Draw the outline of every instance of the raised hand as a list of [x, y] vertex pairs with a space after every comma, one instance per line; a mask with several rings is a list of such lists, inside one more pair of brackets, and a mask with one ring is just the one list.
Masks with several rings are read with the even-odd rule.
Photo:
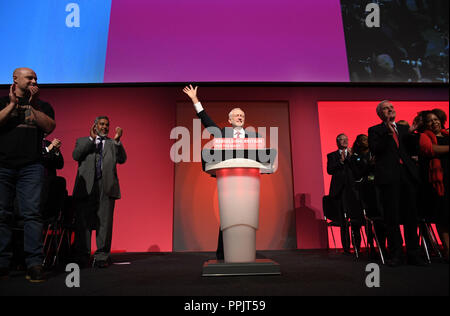
[[10, 87], [9, 96], [10, 104], [15, 104], [13, 105], [17, 106], [18, 100], [18, 99], [15, 93], [15, 84], [12, 84]]
[[54, 149], [57, 151], [59, 151], [61, 145], [61, 141], [60, 140], [55, 138], [49, 145], [48, 147], [47, 147], [49, 151], [53, 150]]
[[37, 104], [37, 100], [39, 95], [39, 90], [38, 86], [30, 86], [29, 89], [30, 94], [29, 103], [30, 105], [35, 106]]
[[95, 140], [97, 136], [97, 131], [95, 125], [96, 124], [93, 124], [90, 130], [90, 137]]
[[123, 133], [123, 129], [119, 127], [116, 127], [116, 133], [114, 137], [115, 142], [116, 141], [120, 141], [120, 139]]
[[390, 122], [387, 123], [387, 124], [390, 134], [394, 135], [392, 134], [396, 133], [395, 130], [394, 124], [393, 124]]
[[53, 139], [52, 143], [50, 144], [52, 144], [54, 148], [59, 149], [61, 146], [61, 142], [60, 140], [55, 138], [56, 139]]
[[189, 96], [194, 104], [199, 102], [197, 96], [197, 91], [198, 87], [197, 85], [194, 89], [191, 84], [190, 86], [186, 86], [183, 90], [183, 92]]

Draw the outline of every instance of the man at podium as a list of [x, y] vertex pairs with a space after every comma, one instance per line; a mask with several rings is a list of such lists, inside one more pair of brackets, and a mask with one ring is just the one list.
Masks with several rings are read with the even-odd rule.
[[[230, 111], [228, 121], [231, 125], [231, 127], [225, 127], [220, 129], [212, 119], [207, 114], [197, 96], [198, 86], [194, 87], [190, 85], [184, 88], [183, 91], [192, 101], [198, 117], [200, 118], [202, 123], [205, 128], [211, 131], [213, 129], [220, 130], [220, 134], [222, 138], [258, 138], [261, 136], [257, 133], [252, 131], [247, 131], [244, 129], [245, 119], [245, 113], [239, 108], [234, 108]], [[223, 260], [224, 258], [223, 241], [222, 232], [219, 228], [218, 244], [216, 254], [217, 260]], [[217, 133], [210, 133], [217, 136]]]

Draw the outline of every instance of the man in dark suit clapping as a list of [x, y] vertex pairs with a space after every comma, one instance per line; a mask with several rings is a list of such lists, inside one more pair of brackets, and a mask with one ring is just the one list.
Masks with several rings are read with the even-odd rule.
[[[351, 155], [351, 148], [348, 147], [348, 137], [344, 134], [339, 134], [336, 139], [338, 150], [330, 153], [327, 156], [327, 171], [332, 177], [330, 187], [329, 196], [338, 201], [341, 226], [341, 240], [344, 253], [350, 253], [350, 239], [347, 221], [345, 214], [347, 213], [349, 196], [354, 193], [352, 186], [354, 182], [349, 163]], [[359, 250], [361, 238], [360, 231], [360, 226], [354, 224], [352, 228], [355, 238], [355, 247]]]

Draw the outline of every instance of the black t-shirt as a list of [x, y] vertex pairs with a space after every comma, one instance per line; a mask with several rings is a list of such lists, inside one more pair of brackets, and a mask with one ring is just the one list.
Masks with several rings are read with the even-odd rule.
[[[9, 168], [19, 168], [34, 163], [39, 162], [42, 154], [42, 141], [44, 137], [44, 131], [34, 123], [28, 123], [25, 121], [26, 111], [21, 109], [15, 109], [4, 123], [0, 127], [0, 167]], [[38, 100], [36, 109], [44, 113], [54, 120], [54, 111], [50, 104], [44, 101]], [[4, 109], [9, 102], [9, 97], [0, 97], [0, 111]], [[19, 98], [19, 105], [27, 105], [28, 101], [24, 98]]]

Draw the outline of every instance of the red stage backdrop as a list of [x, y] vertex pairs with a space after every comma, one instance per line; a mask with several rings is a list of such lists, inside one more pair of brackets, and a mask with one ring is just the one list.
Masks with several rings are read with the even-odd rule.
[[[325, 189], [325, 193], [328, 194], [331, 180], [331, 176], [327, 174], [327, 154], [337, 150], [336, 140], [336, 136], [344, 132], [349, 138], [349, 144], [350, 148], [358, 135], [363, 134], [368, 135], [368, 128], [381, 122], [376, 113], [377, 104], [381, 101], [319, 101], [318, 106], [320, 131], [322, 150], [322, 156], [323, 174]], [[435, 108], [439, 108], [445, 111], [448, 117], [449, 106], [449, 102], [435, 101], [399, 101], [391, 100], [396, 112], [396, 121], [405, 120], [411, 124], [418, 112], [425, 110], [430, 110]], [[337, 247], [341, 248], [340, 233], [339, 229], [334, 228]], [[334, 245], [330, 233], [329, 240], [329, 245], [334, 248]]]
[[[122, 127], [124, 131], [121, 140], [127, 153], [128, 159], [126, 163], [118, 166], [118, 175], [121, 188], [122, 199], [118, 200], [115, 207], [112, 250], [116, 252], [172, 251], [173, 165], [169, 158], [170, 143], [169, 134], [175, 122], [175, 108], [172, 96], [167, 89], [149, 88], [95, 88], [47, 89], [43, 88], [41, 97], [51, 103], [55, 109], [57, 126], [53, 134], [48, 137], [51, 141], [54, 137], [62, 139], [62, 151], [65, 161], [65, 168], [57, 173], [66, 178], [70, 196], [72, 192], [78, 164], [72, 159], [72, 153], [77, 138], [87, 136], [95, 118], [100, 115], [107, 115], [110, 120], [110, 137], [114, 137], [116, 125]], [[95, 250], [95, 234], [92, 239], [93, 250]]]
[[[124, 128], [123, 142], [128, 155], [127, 163], [117, 168], [123, 197], [116, 205], [112, 250], [117, 251], [139, 252], [152, 251], [171, 251], [191, 245], [193, 249], [215, 249], [218, 229], [215, 186], [215, 180], [202, 173], [199, 163], [187, 168], [176, 168], [170, 157], [170, 148], [175, 141], [169, 138], [172, 128], [179, 124], [176, 120], [183, 118], [188, 126], [192, 126], [192, 118], [196, 118], [192, 105], [188, 103], [180, 87], [78, 87], [74, 86], [54, 87], [41, 86], [41, 98], [51, 103], [55, 109], [57, 126], [50, 138], [56, 137], [62, 139], [62, 151], [66, 162], [63, 170], [58, 173], [67, 179], [69, 195], [72, 191], [77, 165], [71, 156], [77, 137], [87, 136], [94, 119], [97, 115], [108, 115], [111, 120], [111, 138], [117, 125]], [[366, 132], [369, 125], [378, 122], [374, 107], [379, 100], [387, 99], [418, 102], [423, 105], [425, 100], [445, 101], [443, 107], [448, 111], [448, 87], [424, 86], [314, 86], [283, 86], [245, 86], [201, 87], [199, 91], [202, 100], [217, 101], [204, 103], [218, 125], [225, 125], [231, 102], [246, 108], [257, 100], [260, 105], [267, 105], [260, 115], [251, 108], [247, 108], [248, 124], [257, 126], [272, 125], [272, 115], [287, 132], [279, 136], [290, 144], [290, 150], [283, 150], [283, 166], [276, 174], [262, 177], [270, 202], [269, 217], [261, 220], [261, 232], [271, 230], [274, 236], [263, 235], [258, 239], [259, 250], [264, 245], [271, 249], [293, 247], [292, 228], [295, 224], [298, 249], [328, 248], [327, 230], [323, 224], [322, 198], [328, 191], [329, 180], [324, 177], [324, 153], [334, 150], [335, 135], [342, 131], [348, 133], [352, 142], [357, 133]], [[174, 205], [183, 205], [184, 199], [189, 199], [191, 213], [185, 212], [183, 216], [193, 216], [185, 224], [208, 222], [210, 226], [187, 226], [172, 215], [180, 216], [184, 209]], [[348, 100], [368, 101], [371, 105], [361, 114], [357, 106], [347, 108]], [[398, 118], [410, 121], [417, 110], [412, 110], [405, 115], [396, 101]], [[281, 175], [286, 178], [277, 183], [281, 188], [271, 187], [270, 179]], [[335, 103], [327, 108], [317, 105], [323, 101], [341, 101], [340, 106]], [[339, 118], [341, 113], [350, 113], [342, 116], [351, 118], [352, 125], [344, 124]], [[204, 188], [208, 188], [212, 203], [200, 198], [204, 193]], [[214, 103], [226, 105], [225, 109], [215, 112], [214, 105]], [[8, 95], [9, 86], [1, 86], [0, 95]], [[295, 223], [289, 204], [294, 196]], [[332, 123], [323, 123], [324, 115], [332, 116]], [[179, 191], [188, 190], [193, 191], [193, 197]], [[195, 229], [192, 235], [177, 235]], [[179, 177], [185, 180], [175, 183], [174, 179]], [[209, 218], [195, 218], [197, 213]], [[327, 141], [331, 144], [328, 148], [321, 140]], [[284, 213], [284, 218], [272, 218]], [[431, 102], [432, 107], [438, 106], [438, 102]], [[181, 171], [175, 176], [174, 168]], [[181, 170], [190, 171], [183, 176]], [[280, 197], [271, 192], [281, 192]], [[173, 233], [178, 241], [173, 243]], [[176, 112], [180, 110], [184, 109], [187, 113]], [[353, 129], [355, 123], [360, 127]], [[180, 239], [186, 238], [186, 244]], [[292, 187], [288, 186], [291, 178]]]
[[[231, 126], [228, 122], [228, 113], [232, 108], [239, 107], [246, 113], [245, 127], [252, 126], [258, 131], [258, 127], [266, 127], [266, 135], [259, 131], [265, 138], [267, 147], [272, 149], [271, 137], [276, 136], [270, 134], [270, 127], [276, 127], [278, 131], [278, 169], [273, 175], [261, 175], [259, 228], [257, 232], [257, 249], [292, 249], [296, 247], [295, 223], [289, 129], [288, 106], [287, 102], [258, 102], [252, 101], [214, 102], [202, 101], [204, 108], [219, 127]], [[211, 251], [216, 249], [217, 245], [218, 230], [220, 225], [216, 179], [202, 171], [201, 162], [182, 162], [175, 165], [174, 215], [174, 251]], [[199, 148], [193, 148], [192, 142], [193, 130], [193, 119], [198, 119], [192, 103], [180, 102], [177, 105], [177, 126], [183, 126], [189, 129], [191, 137], [190, 152], [191, 161], [194, 156], [200, 157]], [[202, 140], [202, 146], [210, 140]]]

